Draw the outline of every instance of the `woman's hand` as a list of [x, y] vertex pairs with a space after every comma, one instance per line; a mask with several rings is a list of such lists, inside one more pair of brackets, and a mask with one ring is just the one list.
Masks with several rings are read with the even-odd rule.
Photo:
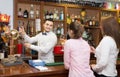
[[95, 53], [95, 48], [92, 46], [90, 46], [91, 50], [90, 52], [93, 53]]
[[95, 64], [92, 64], [90, 65], [93, 70], [94, 70]]

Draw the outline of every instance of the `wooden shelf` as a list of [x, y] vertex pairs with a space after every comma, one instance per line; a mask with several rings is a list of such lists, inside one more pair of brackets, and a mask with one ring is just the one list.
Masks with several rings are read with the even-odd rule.
[[92, 26], [93, 27], [88, 26], [84, 26], [84, 28], [89, 29], [100, 29], [100, 27]]
[[35, 21], [35, 19], [25, 18], [17, 18], [17, 20], [29, 21]]

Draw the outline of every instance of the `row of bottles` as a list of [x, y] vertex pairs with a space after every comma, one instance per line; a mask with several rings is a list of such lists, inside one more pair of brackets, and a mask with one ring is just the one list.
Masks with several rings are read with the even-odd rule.
[[88, 20], [87, 19], [85, 23], [87, 23], [84, 25], [93, 26], [99, 26], [99, 21], [95, 19], [97, 18], [94, 16], [93, 17], [89, 17]]
[[[101, 7], [109, 9], [120, 9], [120, 6], [118, 1], [107, 1], [109, 2], [105, 1], [93, 1], [85, 0], [87, 1], [79, 0], [49, 0], [51, 2], [61, 3], [72, 4], [76, 4], [84, 6], [98, 7]], [[44, 0], [46, 2], [48, 2], [48, 0]]]
[[57, 36], [59, 39], [61, 35], [64, 35], [64, 27], [63, 23], [59, 24], [58, 25], [54, 27], [53, 31]]
[[59, 11], [56, 9], [55, 8], [53, 12], [51, 11], [46, 10], [45, 13], [44, 18], [46, 19], [59, 20], [64, 20], [64, 15], [63, 10]]
[[101, 16], [105, 17], [114, 16], [115, 16], [115, 12], [103, 11], [102, 13], [101, 11]]
[[79, 15], [75, 15], [73, 14], [71, 15], [67, 14], [67, 24], [70, 24], [72, 22], [77, 21], [84, 25], [85, 26], [99, 26], [99, 22], [100, 21], [96, 20], [96, 16], [87, 16], [83, 18]]
[[40, 32], [41, 31], [40, 20], [41, 19], [37, 19], [34, 21], [28, 21], [26, 22], [22, 21], [18, 21], [18, 31], [20, 26], [26, 27], [25, 28], [26, 33], [30, 36], [32, 36]]
[[101, 7], [109, 9], [120, 9], [119, 1], [116, 0], [112, 1], [113, 0], [109, 1], [111, 0], [106, 1], [100, 0], [102, 1], [98, 0], [100, 1], [94, 0], [27, 0], [25, 1], [30, 1], [41, 2], [39, 1], [50, 2], [60, 3], [71, 4], [75, 4], [84, 6], [88, 5], [87, 6], [97, 7]]
[[39, 6], [35, 11], [34, 6], [33, 4], [30, 5], [30, 9], [29, 12], [26, 8], [23, 12], [22, 8], [19, 8], [18, 11], [18, 17], [21, 18], [31, 18], [31, 19], [35, 18], [39, 18], [40, 16]]
[[84, 40], [86, 40], [91, 46], [95, 47], [96, 46], [94, 42], [93, 35], [90, 29], [85, 28], [85, 31], [84, 31], [82, 36]]
[[[76, 4], [80, 5], [85, 6], [85, 5], [95, 7], [103, 7], [104, 6], [104, 2], [100, 1], [89, 1], [77, 0], [49, 0], [49, 2], [64, 3], [67, 4]], [[48, 2], [48, 0], [43, 0], [46, 2]]]

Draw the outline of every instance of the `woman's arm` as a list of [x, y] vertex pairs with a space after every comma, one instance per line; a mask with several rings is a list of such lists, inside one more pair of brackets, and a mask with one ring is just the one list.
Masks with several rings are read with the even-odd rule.
[[70, 47], [68, 46], [70, 46], [66, 40], [66, 43], [64, 45], [64, 65], [66, 69], [69, 69], [70, 63]]

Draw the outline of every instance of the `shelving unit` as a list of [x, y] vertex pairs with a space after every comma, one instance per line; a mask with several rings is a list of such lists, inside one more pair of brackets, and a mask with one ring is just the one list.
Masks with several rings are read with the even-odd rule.
[[[57, 20], [53, 19], [54, 23], [54, 28], [56, 28], [60, 23], [60, 25], [63, 24], [64, 30], [64, 34], [67, 34], [67, 25], [68, 27], [67, 21], [67, 17], [68, 13], [72, 18], [72, 14], [75, 18], [77, 15], [77, 19], [78, 18], [82, 17], [80, 15], [80, 13], [83, 8], [85, 9], [87, 14], [86, 13], [86, 21], [88, 21], [87, 19], [89, 19], [93, 17], [95, 17], [95, 20], [99, 22], [104, 18], [111, 15], [112, 16], [116, 16], [116, 18], [119, 18], [120, 17], [119, 14], [120, 12], [117, 10], [110, 10], [102, 8], [92, 7], [88, 6], [84, 6], [73, 4], [57, 3], [50, 2], [46, 2], [39, 0], [40, 1], [36, 0], [14, 0], [14, 8], [15, 6], [14, 11], [14, 28], [17, 29], [18, 25], [18, 21], [22, 21], [25, 22], [24, 26], [28, 25], [27, 24], [27, 21], [33, 21], [34, 23], [33, 25], [35, 25], [35, 20], [37, 18], [30, 19], [32, 18], [18, 18], [18, 15], [17, 15], [19, 8], [23, 8], [22, 9], [23, 12], [26, 8], [27, 9], [29, 13], [30, 9], [30, 5], [33, 4], [34, 6], [34, 10], [35, 12], [37, 7], [39, 10], [40, 15], [39, 18], [41, 21], [40, 26], [41, 24], [41, 30], [42, 32], [43, 28], [42, 26], [45, 18], [45, 11], [48, 11], [54, 13], [55, 9], [59, 10], [58, 11], [58, 15], [60, 15], [60, 11], [63, 11], [64, 15], [64, 16], [63, 20], [61, 20], [58, 18]], [[88, 24], [82, 24], [85, 25], [85, 29], [89, 29], [91, 32], [93, 37], [93, 41], [95, 45], [95, 47], [97, 46], [102, 37], [101, 32], [99, 26], [100, 28], [100, 22], [99, 25], [95, 26], [88, 26]]]

